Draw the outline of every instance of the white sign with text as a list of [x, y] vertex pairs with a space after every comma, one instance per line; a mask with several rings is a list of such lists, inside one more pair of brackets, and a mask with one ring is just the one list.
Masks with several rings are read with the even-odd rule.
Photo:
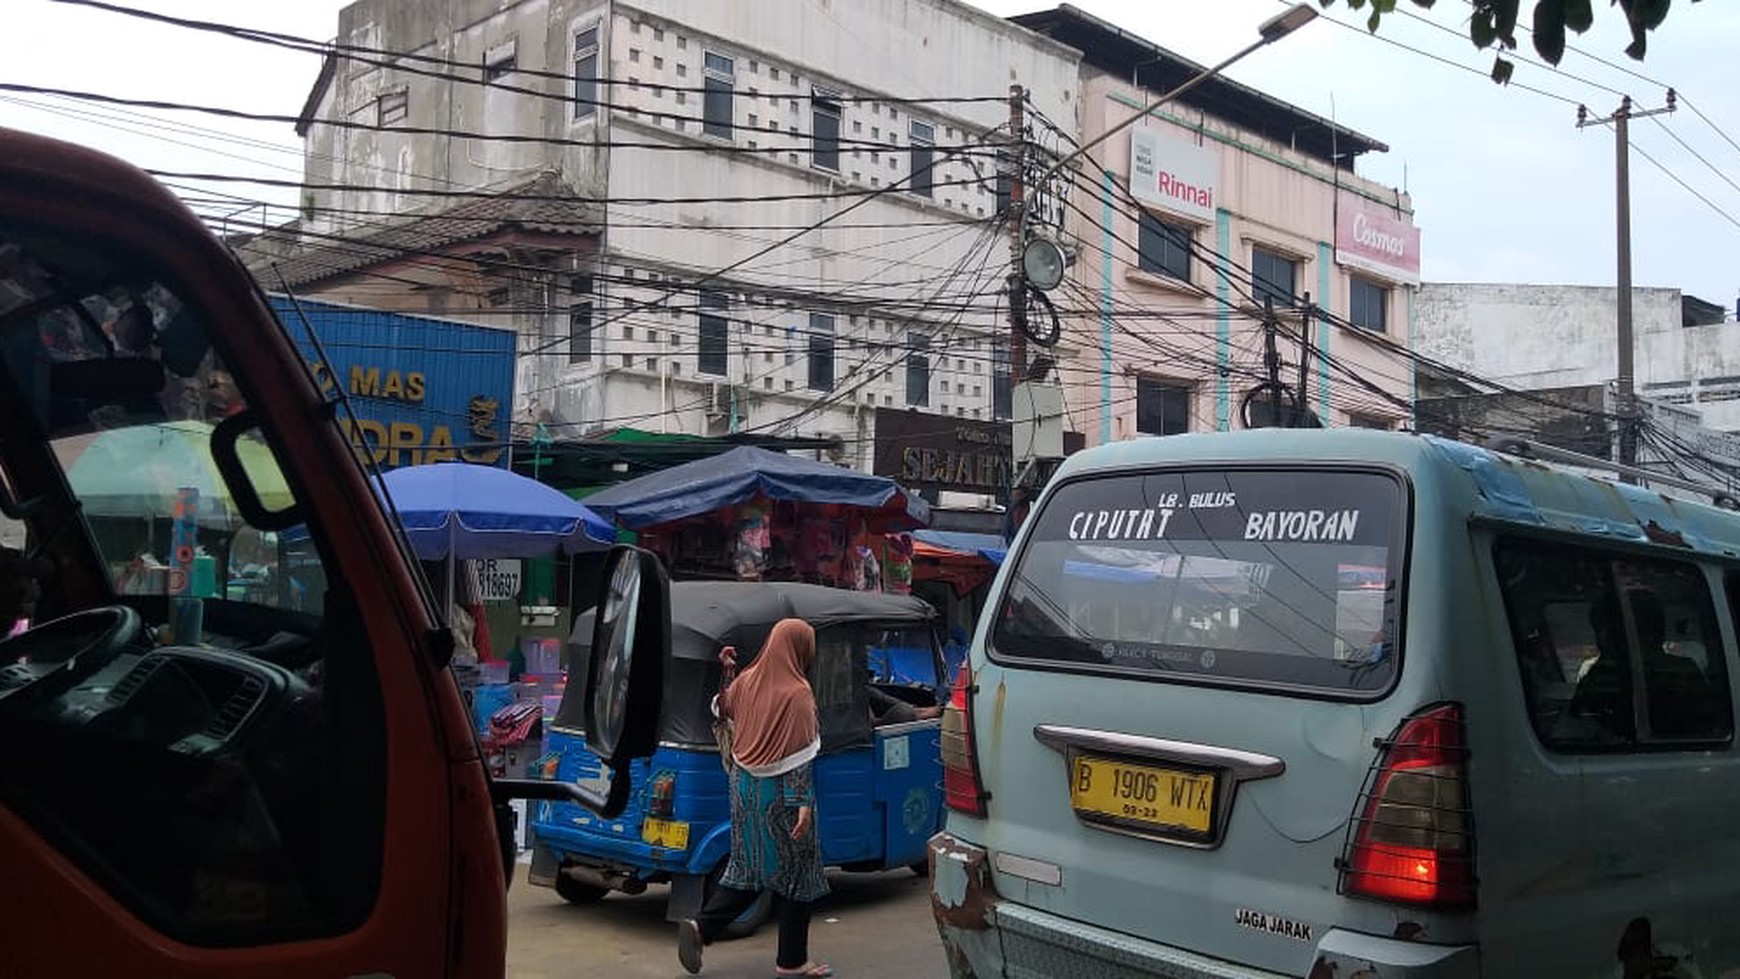
[[1162, 134], [1155, 130], [1136, 128], [1130, 132], [1130, 189], [1134, 196], [1161, 209], [1192, 218], [1206, 224], [1214, 222], [1219, 195], [1219, 158], [1215, 150]]
[[477, 561], [478, 578], [482, 601], [517, 602], [523, 582], [522, 562], [517, 559], [486, 559]]

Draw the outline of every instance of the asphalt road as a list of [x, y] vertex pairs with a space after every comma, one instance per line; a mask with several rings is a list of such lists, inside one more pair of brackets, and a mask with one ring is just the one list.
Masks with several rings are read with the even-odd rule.
[[[653, 887], [639, 897], [615, 894], [590, 907], [569, 906], [549, 888], [528, 886], [523, 863], [509, 894], [508, 976], [519, 979], [676, 979], [687, 976], [676, 957], [675, 926], [664, 920], [665, 887]], [[929, 904], [928, 882], [905, 869], [878, 874], [830, 873], [832, 892], [818, 908], [811, 929], [811, 958], [834, 966], [839, 979], [946, 979], [947, 971]], [[775, 926], [771, 921], [751, 938], [708, 946], [703, 977], [771, 977], [774, 970]]]

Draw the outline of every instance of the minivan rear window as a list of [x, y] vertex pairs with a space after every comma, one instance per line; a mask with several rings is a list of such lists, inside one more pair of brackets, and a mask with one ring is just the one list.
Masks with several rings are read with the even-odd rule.
[[1302, 689], [1357, 696], [1386, 691], [1397, 669], [1406, 504], [1401, 480], [1378, 471], [1240, 470], [1126, 473], [1078, 479], [1059, 486], [1033, 518], [994, 620], [991, 654], [999, 659], [1150, 677]]

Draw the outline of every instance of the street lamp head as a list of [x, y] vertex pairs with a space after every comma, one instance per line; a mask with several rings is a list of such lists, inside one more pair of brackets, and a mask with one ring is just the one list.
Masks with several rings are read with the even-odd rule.
[[1306, 3], [1299, 3], [1261, 24], [1258, 30], [1263, 44], [1272, 43], [1293, 32], [1316, 18], [1318, 14], [1314, 7]]
[[1051, 291], [1061, 284], [1070, 261], [1068, 253], [1054, 241], [1041, 237], [1035, 237], [1027, 242], [1022, 251], [1022, 271], [1028, 282], [1041, 291]]

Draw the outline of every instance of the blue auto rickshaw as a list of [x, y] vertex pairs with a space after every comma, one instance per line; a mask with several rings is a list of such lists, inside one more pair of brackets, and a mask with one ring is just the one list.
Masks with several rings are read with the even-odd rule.
[[[602, 818], [576, 804], [544, 801], [533, 807], [531, 883], [554, 887], [563, 898], [577, 904], [597, 902], [613, 890], [636, 894], [653, 884], [670, 883], [667, 919], [692, 918], [725, 867], [730, 847], [728, 783], [713, 729], [711, 702], [720, 685], [719, 649], [735, 645], [740, 665], [748, 666], [779, 618], [801, 617], [817, 629], [817, 657], [810, 677], [819, 705], [822, 752], [815, 765], [816, 813], [824, 864], [853, 872], [909, 867], [923, 873], [926, 840], [942, 827], [940, 721], [923, 719], [880, 725], [873, 723], [872, 700], [886, 706], [889, 696], [914, 707], [937, 706], [944, 691], [933, 607], [917, 597], [857, 592], [800, 583], [688, 581], [671, 585], [671, 650], [664, 668], [658, 749], [651, 758], [634, 763], [628, 807], [615, 818]], [[534, 775], [608, 789], [609, 772], [588, 748], [582, 732], [592, 615], [587, 611], [577, 622], [568, 648], [570, 680]], [[733, 936], [753, 932], [769, 912], [767, 895], [734, 923]]]

